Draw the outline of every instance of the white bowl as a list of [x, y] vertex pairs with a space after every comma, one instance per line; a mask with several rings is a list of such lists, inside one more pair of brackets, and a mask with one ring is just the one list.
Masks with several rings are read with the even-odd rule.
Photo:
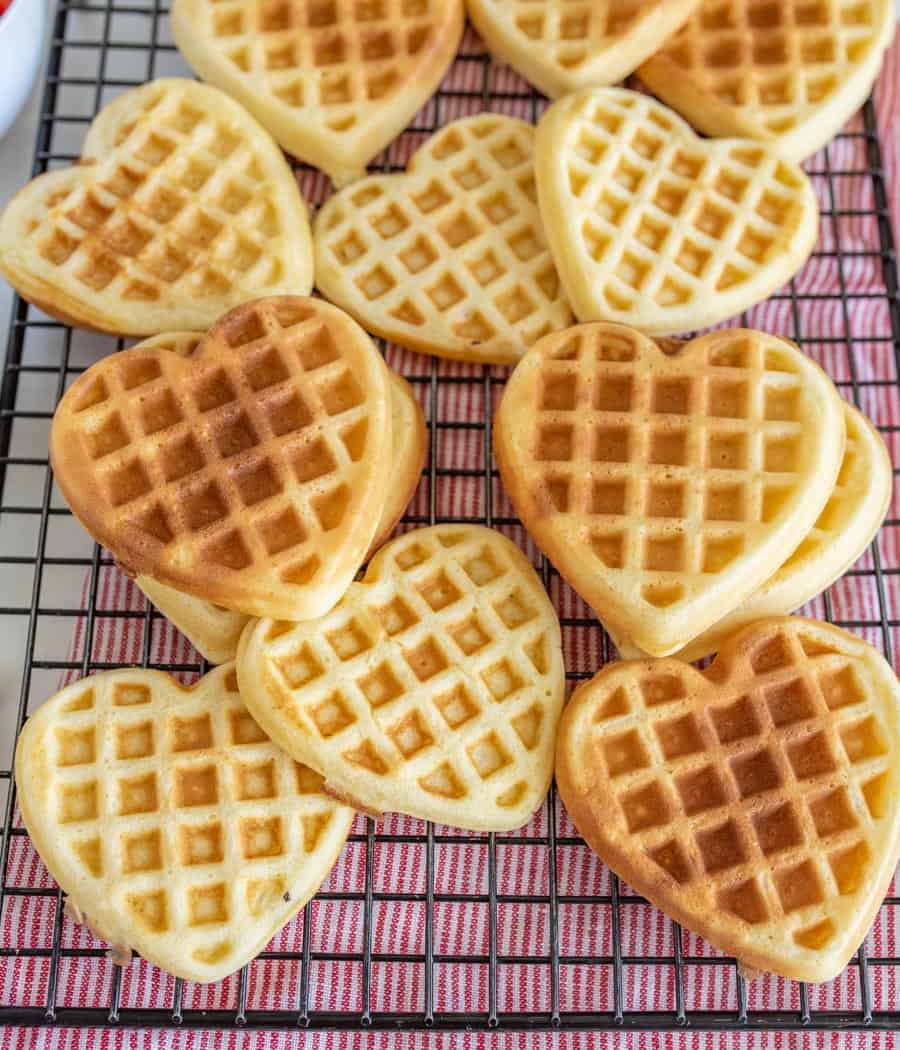
[[47, 18], [47, 0], [12, 0], [11, 6], [0, 17], [0, 140], [4, 136], [20, 112], [32, 89], [41, 61]]

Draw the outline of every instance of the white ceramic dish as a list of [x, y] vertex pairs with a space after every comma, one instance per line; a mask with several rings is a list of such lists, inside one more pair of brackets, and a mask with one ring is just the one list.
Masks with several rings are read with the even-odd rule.
[[0, 141], [22, 108], [32, 89], [41, 61], [47, 18], [47, 0], [13, 0], [10, 6], [0, 17]]

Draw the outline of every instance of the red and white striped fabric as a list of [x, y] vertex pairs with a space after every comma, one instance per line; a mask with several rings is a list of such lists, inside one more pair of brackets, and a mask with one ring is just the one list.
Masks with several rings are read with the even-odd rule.
[[404, 1032], [338, 1033], [275, 1032], [252, 1034], [245, 1031], [220, 1032], [196, 1031], [159, 1032], [107, 1030], [6, 1030], [0, 1033], [0, 1050], [143, 1050], [148, 1047], [182, 1050], [293, 1050], [313, 1048], [317, 1050], [540, 1050], [700, 1050], [818, 1050], [892, 1050], [896, 1042], [893, 1032], [857, 1034], [826, 1032], [776, 1033], [754, 1032], [579, 1032], [531, 1034], [526, 1032], [474, 1033], [414, 1033]]
[[[860, 406], [882, 428], [900, 425], [900, 397], [871, 174], [875, 149], [857, 115], [845, 136], [808, 162], [824, 208], [818, 252], [795, 280], [795, 296], [776, 297], [748, 312], [747, 325], [808, 339], [804, 347], [852, 397], [857, 382], [888, 380], [890, 384], [859, 388]], [[433, 887], [437, 895], [482, 895], [482, 903], [442, 900], [434, 904], [434, 952], [450, 959], [435, 965], [434, 1010], [488, 1014], [488, 965], [478, 961], [489, 953], [488, 845], [450, 829], [437, 828]], [[549, 959], [549, 849], [541, 841], [553, 819], [558, 837], [576, 834], [562, 808], [545, 806], [511, 844], [499, 835], [496, 853], [497, 890], [503, 896], [544, 899], [497, 905], [497, 955]], [[301, 1039], [322, 1048], [368, 1046], [400, 1050], [427, 1045], [481, 1047], [489, 1036], [438, 1034], [212, 1034], [197, 1032], [45, 1031], [6, 1028], [0, 1035], [0, 1050], [15, 1047], [129, 1048], [150, 1043], [166, 1047], [296, 1046]], [[372, 954], [400, 961], [372, 962], [369, 1007], [374, 1012], [421, 1013], [424, 1001], [424, 967], [401, 958], [424, 953], [425, 902], [375, 900]], [[577, 959], [612, 954], [611, 905], [563, 901], [559, 907], [560, 1009], [563, 1013], [611, 1011], [615, 1004], [612, 966], [580, 965]], [[621, 1007], [625, 1012], [671, 1010], [676, 997], [672, 923], [621, 886], [621, 950], [624, 957], [654, 956], [660, 964], [625, 964]], [[481, 423], [486, 413], [487, 384], [451, 382], [484, 373], [475, 367], [441, 362], [434, 404], [429, 383], [415, 386], [427, 415], [443, 422]], [[900, 235], [900, 143], [893, 124], [900, 114], [900, 48], [888, 53], [877, 96], [877, 112], [895, 237]], [[0, 922], [0, 943], [6, 949], [48, 949], [53, 942], [55, 897], [7, 896]], [[362, 954], [363, 901], [325, 898], [311, 909], [311, 952]], [[425, 894], [425, 844], [376, 841], [370, 883], [375, 894]], [[880, 963], [900, 954], [894, 906], [884, 906], [866, 942], [870, 962], [870, 1006], [875, 1012], [899, 1010], [898, 966]], [[498, 481], [487, 508], [483, 477], [458, 474], [441, 477], [434, 497], [437, 516], [478, 519], [513, 516]], [[309, 1010], [361, 1012], [361, 962], [313, 960], [309, 975]], [[497, 1010], [503, 1014], [551, 1010], [550, 965], [500, 963], [497, 978]], [[59, 1006], [105, 1007], [109, 1001], [112, 963], [101, 957], [61, 959], [56, 999]], [[295, 1009], [301, 991], [299, 962], [261, 959], [249, 967], [246, 1009]], [[684, 1008], [691, 1010], [738, 1010], [734, 967], [693, 962], [684, 966]], [[556, 890], [564, 899], [610, 894], [611, 874], [584, 846], [562, 845], [557, 848]], [[0, 1005], [44, 1006], [48, 997], [49, 956], [0, 958]], [[709, 1050], [721, 1044], [721, 1034], [683, 1032], [659, 1034], [554, 1034], [552, 1045]], [[90, 661], [138, 663], [143, 655], [145, 620], [96, 617]], [[853, 574], [830, 588], [828, 611], [834, 620], [878, 623], [880, 608], [874, 577]], [[490, 459], [483, 428], [438, 430], [435, 466], [451, 471], [484, 470]], [[120, 1007], [172, 1008], [173, 978], [138, 960], [123, 971]], [[564, 628], [565, 660], [569, 672], [591, 674], [601, 662], [601, 631], [596, 625]], [[13, 837], [5, 883], [14, 887], [53, 887], [53, 882], [24, 835]], [[809, 988], [809, 1009], [860, 1011], [863, 1001], [855, 965], [831, 984]], [[800, 1010], [800, 988], [792, 982], [766, 976], [748, 985], [748, 1010]], [[350, 843], [322, 889], [357, 896], [367, 880], [365, 842]], [[97, 610], [144, 610], [145, 601], [135, 587], [114, 568], [99, 570]], [[748, 1050], [831, 1045], [833, 1035], [752, 1032], [728, 1035], [728, 1045]], [[168, 623], [154, 620], [149, 652], [154, 663], [193, 663], [198, 657]], [[235, 1010], [237, 977], [212, 986], [185, 985], [183, 1009]], [[435, 126], [482, 109], [481, 95], [431, 101], [418, 120]], [[443, 85], [450, 91], [481, 91], [481, 62], [457, 61]], [[588, 610], [571, 590], [555, 579], [550, 590], [562, 618], [588, 617]], [[391, 349], [389, 363], [409, 376], [430, 376], [431, 359]], [[882, 567], [900, 567], [900, 531], [888, 527], [878, 539]], [[62, 920], [62, 948], [103, 949], [87, 930]], [[304, 937], [300, 916], [273, 939], [271, 950], [300, 952]], [[424, 834], [423, 822], [392, 815], [379, 826], [379, 835]], [[519, 92], [524, 85], [511, 70], [495, 67], [489, 71], [491, 92]], [[489, 108], [532, 120], [540, 113], [527, 101], [494, 97]], [[709, 960], [717, 954], [703, 940], [685, 932], [681, 948], [687, 958]], [[890, 1047], [891, 1033], [844, 1035], [844, 1046]], [[390, 161], [403, 164], [424, 136], [408, 132], [390, 150]], [[318, 204], [328, 192], [323, 175], [302, 178], [306, 199]], [[543, 1037], [504, 1033], [490, 1043], [511, 1050], [533, 1044]], [[431, 498], [425, 477], [409, 510], [426, 519]], [[900, 576], [889, 575], [886, 600], [892, 619], [900, 603]], [[74, 660], [84, 658], [86, 621], [81, 620], [71, 645]], [[522, 528], [504, 529], [537, 560], [537, 553]], [[858, 629], [874, 645], [885, 648], [879, 625]], [[825, 616], [825, 598], [809, 607], [810, 615]], [[898, 434], [885, 434], [896, 460]], [[480, 46], [470, 35], [464, 46], [470, 54]], [[873, 568], [870, 551], [857, 568]]]

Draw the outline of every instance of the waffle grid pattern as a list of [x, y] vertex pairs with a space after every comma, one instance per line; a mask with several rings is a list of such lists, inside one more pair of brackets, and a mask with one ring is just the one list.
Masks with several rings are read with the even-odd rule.
[[[44, 742], [49, 758], [47, 777], [58, 795], [57, 812], [49, 817], [79, 879], [96, 880], [105, 888], [85, 889], [85, 893], [109, 893], [142, 934], [157, 942], [160, 953], [185, 951], [189, 966], [214, 966], [240, 951], [240, 929], [272, 912], [297, 884], [298, 867], [316, 865], [315, 852], [334, 838], [328, 827], [344, 818], [321, 791], [321, 778], [288, 758], [265, 736], [241, 704], [234, 670], [222, 668], [193, 693], [141, 681], [139, 672], [114, 681], [95, 680], [74, 692]], [[208, 689], [224, 689], [222, 703], [210, 704]], [[174, 939], [188, 942], [179, 948]]]
[[837, 931], [843, 895], [855, 892], [877, 847], [877, 821], [883, 814], [882, 790], [891, 756], [880, 717], [867, 697], [873, 687], [863, 668], [798, 631], [785, 628], [771, 634], [749, 654], [748, 671], [756, 675], [751, 685], [717, 699], [698, 714], [681, 677], [661, 672], [614, 688], [594, 723], [590, 751], [601, 763], [626, 825], [651, 862], [685, 888], [698, 885], [708, 908], [727, 912], [805, 949], [825, 949]]
[[635, 359], [642, 350], [624, 335], [619, 346], [605, 332], [601, 339], [578, 333], [547, 356], [535, 387], [537, 402], [533, 407], [537, 502], [549, 499], [550, 513], [576, 517], [594, 555], [608, 569], [638, 574], [641, 598], [652, 607], [668, 608], [695, 594], [705, 575], [723, 570], [766, 530], [801, 482], [803, 432], [813, 421], [805, 417], [800, 398], [801, 380], [788, 357], [775, 346], [748, 339], [708, 348], [705, 359], [696, 358], [681, 372], [663, 368], [639, 382]]
[[[183, 596], [189, 601], [196, 603], [197, 608], [208, 618], [210, 633], [219, 636], [234, 634], [238, 629], [238, 624], [245, 624], [246, 618], [241, 614], [237, 614], [214, 603]], [[151, 345], [186, 358], [191, 356], [202, 342], [202, 336], [198, 333], [168, 333], [156, 337], [151, 340], [144, 341], [144, 345]]]
[[[238, 635], [240, 628], [246, 621], [246, 617], [213, 603], [191, 598], [185, 595], [185, 600], [191, 602], [195, 607], [208, 620], [210, 634], [217, 638]], [[144, 342], [182, 357], [189, 357], [195, 352], [202, 341], [202, 336], [198, 333], [168, 333]]]
[[[1, 916], [24, 935], [0, 943], [0, 970], [8, 977], [0, 1018], [7, 1025], [97, 1026], [236, 1029], [295, 1028], [394, 1031], [398, 1028], [479, 1032], [512, 1026], [544, 1031], [664, 1029], [729, 1031], [744, 1042], [774, 1045], [781, 1032], [841, 1031], [853, 1047], [897, 1025], [896, 948], [889, 936], [900, 900], [892, 889], [876, 929], [843, 980], [820, 989], [783, 982], [744, 982], [726, 957], [714, 956], [596, 867], [553, 793], [541, 819], [517, 835], [465, 835], [415, 822], [356, 824], [339, 878], [325, 886], [281, 941], [233, 980], [205, 992], [187, 982], [157, 982], [155, 970], [124, 974], [104, 964], [100, 941], [74, 939], [57, 889], [37, 875], [9, 790], [0, 833]], [[191, 677], [204, 670], [198, 656], [172, 641], [158, 612], [127, 587], [105, 554], [87, 543], [46, 481], [47, 466], [41, 452], [55, 400], [94, 354], [119, 347], [54, 323], [17, 300], [3, 377], [0, 447], [4, 477], [0, 561], [5, 597], [4, 631], [21, 640], [22, 667], [11, 666], [8, 690], [19, 690], [7, 737], [12, 740], [28, 710], [57, 688], [59, 674], [80, 675], [137, 661]], [[824, 238], [804, 274], [739, 322], [785, 334], [825, 365], [846, 398], [872, 414], [896, 456], [897, 341], [896, 268], [888, 200], [893, 193], [886, 137], [879, 141], [876, 112], [883, 128], [891, 127], [892, 112], [883, 91], [828, 148], [805, 165], [817, 184]], [[158, 75], [186, 75], [171, 42], [163, 0], [59, 0], [34, 159], [36, 172], [76, 160], [90, 116], [118, 89]], [[488, 457], [491, 410], [507, 372], [462, 368], [389, 349], [389, 362], [409, 379], [427, 411], [432, 453], [417, 497], [403, 521], [409, 527], [451, 520], [486, 521], [524, 542]], [[378, 170], [403, 171], [409, 154], [448, 121], [489, 108], [534, 122], [545, 104], [525, 83], [494, 64], [470, 33], [444, 86], [401, 139], [378, 159]], [[892, 510], [878, 546], [811, 611], [867, 638], [890, 656], [897, 641], [895, 514]], [[571, 682], [588, 677], [611, 652], [609, 641], [550, 567], [543, 574], [561, 618]], [[303, 166], [297, 170], [307, 200], [319, 204], [328, 196], [327, 179]], [[9, 752], [0, 756], [0, 801], [9, 777]], [[410, 914], [423, 935], [404, 940]], [[16, 486], [25, 473], [36, 480], [25, 494]], [[66, 580], [64, 594], [47, 589], [52, 579]], [[70, 629], [78, 626], [77, 647], [69, 649]]]
[[[814, 596], [871, 542], [871, 535], [885, 513], [884, 501], [889, 498], [890, 468], [879, 439], [862, 416], [845, 404], [846, 443], [837, 479], [829, 499], [815, 523], [791, 555], [753, 596], [678, 653], [678, 658], [690, 663], [716, 650], [718, 642], [751, 621], [771, 615], [784, 615], [805, 604], [808, 595]], [[623, 659], [641, 658], [641, 651], [619, 638], [617, 647]]]
[[795, 170], [762, 145], [723, 142], [713, 146], [688, 132], [680, 120], [655, 103], [638, 95], [609, 95], [601, 101], [585, 98], [564, 141], [567, 188], [571, 195], [567, 218], [579, 229], [580, 257], [590, 269], [593, 292], [605, 302], [609, 319], [626, 318], [632, 309], [644, 324], [658, 328], [666, 322], [666, 311], [700, 306], [724, 294], [739, 294], [751, 286], [780, 253], [787, 253], [801, 226], [808, 221], [811, 204], [802, 197], [803, 182]]
[[664, 0], [660, 3], [649, 3], [645, 0], [600, 0], [596, 2], [581, 0], [547, 0], [539, 5], [523, 0], [469, 0], [469, 18], [497, 56], [501, 56], [549, 97], [556, 98], [591, 83], [613, 83], [625, 77], [655, 50], [653, 45], [683, 23], [696, 0]]
[[375, 329], [415, 345], [442, 347], [449, 357], [472, 346], [473, 358], [500, 350], [511, 362], [542, 335], [565, 326], [571, 316], [545, 239], [538, 210], [533, 167], [533, 129], [520, 122], [486, 114], [443, 130], [413, 157], [407, 177], [374, 178], [346, 190], [316, 219], [317, 253], [336, 273], [317, 271], [317, 281], [329, 297]]
[[[109, 156], [96, 158], [97, 173], [86, 186], [78, 171], [72, 173], [69, 186], [56, 187], [27, 235], [47, 264], [90, 293], [100, 293], [126, 303], [155, 303], [171, 294], [180, 297], [233, 301], [236, 288], [244, 295], [276, 285], [285, 277], [283, 262], [272, 248], [273, 239], [283, 234], [264, 172], [251, 147], [230, 126], [170, 92], [147, 92], [142, 116], [131, 128], [123, 129]], [[201, 268], [196, 265], [200, 251], [211, 260]]]
[[285, 593], [319, 586], [325, 565], [315, 550], [345, 528], [355, 506], [352, 487], [366, 482], [373, 468], [365, 466], [372, 407], [378, 408], [378, 392], [364, 389], [366, 370], [371, 375], [378, 365], [366, 365], [367, 350], [359, 335], [346, 331], [346, 322], [291, 299], [275, 300], [261, 306], [239, 310], [209, 332], [193, 364], [168, 351], [138, 350], [101, 371], [74, 391], [55, 440], [81, 442], [85, 453], [67, 468], [67, 485], [77, 487], [83, 472], [93, 485], [99, 505], [82, 509], [94, 526], [120, 536], [135, 528], [144, 543], [156, 543], [158, 564], [177, 574], [186, 557], [210, 573], [226, 573], [218, 585], [225, 595], [241, 573], [269, 572]]
[[259, 1], [249, 19], [244, 1], [210, 0], [204, 11], [214, 44], [239, 72], [249, 79], [261, 81], [267, 91], [287, 107], [303, 111], [304, 119], [315, 120], [324, 113], [324, 126], [335, 133], [345, 132], [370, 120], [371, 104], [397, 94], [423, 52], [428, 52], [439, 21], [440, 0], [279, 0], [274, 3]]
[[340, 794], [340, 777], [373, 776], [406, 785], [398, 789], [411, 809], [421, 808], [423, 794], [433, 807], [441, 804], [448, 824], [457, 808], [461, 819], [503, 819], [504, 810], [519, 808], [543, 777], [537, 756], [545, 751], [560, 700], [552, 683], [558, 668], [551, 651], [557, 643], [544, 607], [505, 549], [506, 544], [477, 529], [473, 535], [447, 528], [393, 543], [373, 582], [358, 584], [330, 614], [310, 627], [274, 622], [266, 636], [256, 638], [246, 662], [241, 657], [240, 674], [264, 682], [282, 717], [320, 739], [326, 780]]
[[815, 117], [815, 109], [841, 87], [849, 67], [863, 59], [876, 46], [881, 6], [876, 0], [795, 0], [775, 4], [763, 0], [706, 0], [678, 34], [663, 47], [661, 52], [689, 76], [697, 76], [712, 96], [735, 108], [744, 120], [778, 136]]
[[536, 5], [526, 0], [495, 0], [496, 7], [510, 7], [509, 19], [521, 35], [530, 41], [542, 44], [551, 55], [551, 60], [562, 69], [568, 71], [577, 70], [590, 56], [589, 44], [598, 49], [613, 43], [630, 30], [650, 5], [644, 0], [602, 0], [598, 3], [588, 2], [567, 2]]
[[[250, 616], [192, 596], [157, 582], [145, 576], [138, 576], [134, 582], [162, 613], [185, 635], [195, 648], [211, 662], [217, 664], [231, 662], [235, 657], [241, 634]], [[369, 551], [377, 550], [393, 529], [397, 518], [406, 507], [418, 482], [422, 458], [425, 454], [424, 433], [419, 433], [420, 422], [415, 417], [420, 411], [407, 385], [391, 371], [389, 380], [392, 418], [392, 473], [388, 480], [388, 492]], [[200, 337], [183, 336], [175, 350], [190, 353], [200, 341]], [[172, 343], [168, 337], [147, 341], [156, 345]]]

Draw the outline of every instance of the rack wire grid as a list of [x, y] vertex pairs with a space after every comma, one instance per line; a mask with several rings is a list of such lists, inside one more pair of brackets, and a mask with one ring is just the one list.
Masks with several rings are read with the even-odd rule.
[[[0, 398], [0, 615], [6, 644], [0, 698], [0, 855], [2, 923], [21, 938], [0, 948], [0, 1025], [151, 1026], [342, 1029], [884, 1029], [896, 1027], [897, 966], [891, 937], [871, 936], [836, 986], [808, 987], [777, 979], [746, 984], [731, 960], [667, 920], [613, 877], [587, 849], [565, 817], [554, 790], [532, 824], [512, 835], [473, 835], [400, 817], [377, 824], [359, 818], [345, 852], [355, 857], [351, 881], [330, 880], [271, 950], [213, 991], [162, 975], [140, 959], [124, 970], [105, 960], [105, 946], [67, 920], [61, 892], [20, 858], [29, 845], [15, 806], [11, 753], [27, 714], [69, 677], [122, 665], [123, 646], [95, 643], [106, 632], [131, 631], [127, 659], [189, 676], [205, 671], [195, 655], [153, 663], [154, 636], [168, 626], [149, 604], [106, 602], [104, 576], [118, 571], [77, 527], [54, 485], [45, 450], [53, 408], [70, 382], [100, 355], [122, 348], [123, 342], [69, 328], [16, 299]], [[874, 109], [870, 100], [841, 137], [807, 164], [822, 203], [822, 244], [800, 276], [766, 305], [762, 321], [794, 339], [829, 370], [843, 394], [872, 415], [895, 453], [900, 403], [900, 325], [896, 265]], [[33, 173], [74, 162], [91, 117], [117, 93], [156, 76], [187, 73], [171, 41], [167, 9], [157, 0], [61, 0], [56, 11]], [[388, 358], [415, 386], [429, 421], [430, 456], [404, 526], [476, 520], [501, 528], [541, 561], [504, 499], [490, 453], [490, 420], [506, 371], [445, 363], [391, 349]], [[484, 108], [536, 120], [547, 102], [510, 70], [495, 65], [470, 30], [444, 86], [375, 166], [396, 171], [414, 147], [449, 120]], [[887, 583], [900, 569], [893, 516], [875, 546], [812, 611], [868, 638], [891, 658], [898, 620]], [[610, 643], [588, 611], [543, 560], [542, 576], [561, 614], [569, 681], [585, 678], [610, 657]], [[325, 178], [300, 166], [300, 185], [312, 205], [328, 194]], [[889, 896], [875, 928], [891, 929], [900, 897]], [[851, 598], [862, 582], [873, 596], [867, 603]], [[30, 909], [28, 921], [11, 921], [14, 910]], [[473, 945], [463, 928], [478, 926]]]

